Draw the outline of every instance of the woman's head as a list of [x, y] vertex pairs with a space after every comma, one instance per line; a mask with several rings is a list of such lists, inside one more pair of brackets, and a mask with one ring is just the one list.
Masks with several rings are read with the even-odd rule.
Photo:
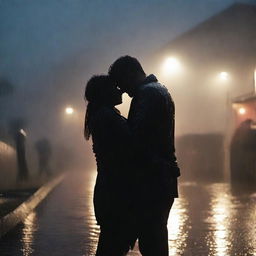
[[105, 105], [114, 106], [122, 103], [122, 94], [121, 92], [110, 79], [109, 76], [105, 75], [96, 75], [98, 76], [93, 76], [87, 83], [85, 90], [85, 99], [90, 103], [97, 105]]
[[107, 106], [114, 107], [114, 106], [122, 103], [122, 94], [121, 92], [110, 79], [109, 76], [105, 75], [97, 75], [99, 76], [94, 76], [88, 81], [85, 89], [85, 93], [84, 97], [88, 102], [85, 118], [84, 135], [87, 140], [90, 138], [91, 132], [90, 121], [93, 116], [97, 110], [100, 106]]

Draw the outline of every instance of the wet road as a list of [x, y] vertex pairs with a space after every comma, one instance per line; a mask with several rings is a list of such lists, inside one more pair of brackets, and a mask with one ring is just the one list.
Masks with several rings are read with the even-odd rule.
[[[189, 256], [233, 256], [237, 255], [250, 256], [256, 255], [256, 194], [243, 193], [238, 196], [232, 195], [229, 184], [219, 183], [207, 185], [199, 185], [195, 183], [183, 183], [180, 187], [180, 198], [176, 200], [171, 212], [168, 225], [169, 231], [169, 238], [170, 256], [184, 255]], [[79, 173], [68, 176], [62, 184], [58, 186], [38, 208], [28, 216], [24, 223], [20, 225], [0, 240], [0, 256], [28, 256], [32, 255], [41, 256], [83, 256], [93, 256], [96, 248], [99, 231], [95, 221], [92, 204], [92, 195], [95, 176], [95, 171], [93, 174]], [[137, 249], [128, 255], [140, 255]]]

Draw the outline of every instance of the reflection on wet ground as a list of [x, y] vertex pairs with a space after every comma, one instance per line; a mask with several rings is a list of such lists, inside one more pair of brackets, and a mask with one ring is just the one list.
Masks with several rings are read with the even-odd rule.
[[0, 193], [0, 218], [6, 215], [10, 212], [17, 208], [20, 204], [29, 198], [37, 189], [35, 188], [31, 188], [30, 189], [26, 189], [6, 190], [1, 190]]
[[[236, 255], [247, 256], [256, 255], [256, 194], [249, 194], [232, 195], [229, 184], [219, 183], [204, 185], [193, 183], [182, 183], [180, 187], [180, 198], [176, 200], [171, 212], [168, 224], [169, 236], [170, 255], [201, 256], [232, 256]], [[0, 242], [0, 256], [28, 256], [32, 255], [41, 256], [49, 255], [74, 256], [93, 256], [96, 249], [99, 229], [95, 221], [92, 203], [92, 198], [95, 175], [95, 171], [93, 174], [85, 173], [79, 173], [68, 176], [62, 184], [33, 212], [27, 218], [24, 223], [8, 234]], [[137, 248], [128, 255], [140, 255]]]

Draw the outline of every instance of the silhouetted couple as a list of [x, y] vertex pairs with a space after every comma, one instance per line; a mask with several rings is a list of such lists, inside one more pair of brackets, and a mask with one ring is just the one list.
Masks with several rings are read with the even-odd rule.
[[[177, 184], [177, 178], [180, 174], [175, 155], [174, 138], [174, 103], [167, 89], [159, 83], [154, 75], [147, 76], [138, 60], [129, 56], [119, 57], [110, 67], [107, 75], [94, 76], [88, 81], [85, 92], [85, 97], [88, 102], [85, 120], [85, 139], [92, 137], [94, 151], [96, 159], [98, 173], [94, 193], [94, 206], [96, 219], [101, 229], [96, 256], [117, 256], [126, 255], [138, 239], [140, 252], [144, 256], [168, 256], [168, 241], [167, 220], [175, 197], [178, 197]], [[122, 93], [127, 93], [132, 98], [128, 119], [124, 118], [114, 106], [122, 104]]]

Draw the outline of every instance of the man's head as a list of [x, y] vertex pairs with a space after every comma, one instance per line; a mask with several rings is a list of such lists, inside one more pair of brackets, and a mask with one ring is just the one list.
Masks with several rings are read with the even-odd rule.
[[110, 66], [109, 71], [109, 73], [108, 71], [110, 77], [122, 91], [128, 93], [129, 96], [132, 97], [135, 89], [141, 82], [145, 79], [146, 75], [141, 65], [137, 59], [133, 57], [129, 56], [123, 56], [119, 58]]

